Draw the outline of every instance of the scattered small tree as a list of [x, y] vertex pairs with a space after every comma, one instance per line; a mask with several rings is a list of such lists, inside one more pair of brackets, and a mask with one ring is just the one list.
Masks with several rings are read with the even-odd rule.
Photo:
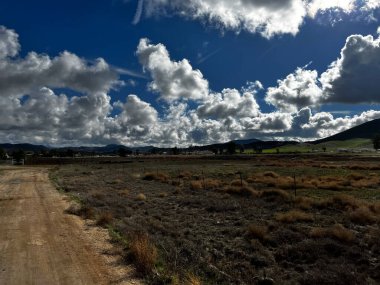
[[254, 151], [259, 154], [260, 153], [264, 152], [263, 151], [263, 149], [261, 145], [257, 145], [254, 147]]
[[380, 134], [376, 134], [372, 141], [373, 143], [374, 150], [375, 149], [380, 149]]

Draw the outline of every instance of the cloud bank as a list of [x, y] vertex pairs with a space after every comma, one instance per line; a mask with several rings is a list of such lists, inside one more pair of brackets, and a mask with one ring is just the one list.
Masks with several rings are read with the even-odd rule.
[[[240, 89], [226, 88], [220, 91], [210, 90], [209, 83], [200, 71], [193, 68], [187, 59], [177, 60], [171, 58], [168, 49], [161, 43], [154, 44], [147, 39], [141, 39], [137, 47], [136, 54], [149, 81], [148, 86], [165, 111], [159, 112], [149, 103], [143, 101], [138, 95], [130, 94], [123, 100], [112, 103], [109, 92], [123, 87], [126, 83], [120, 80], [118, 72], [100, 57], [93, 63], [65, 50], [56, 57], [30, 52], [23, 57], [18, 56], [21, 48], [16, 31], [0, 26], [0, 142], [25, 142], [58, 145], [89, 145], [115, 143], [131, 145], [183, 146], [228, 141], [232, 139], [250, 138], [273, 139], [311, 139], [324, 137], [376, 118], [380, 118], [380, 111], [370, 110], [351, 117], [335, 117], [330, 113], [317, 111], [321, 105], [335, 103], [379, 103], [379, 77], [380, 39], [371, 36], [353, 35], [348, 38], [338, 58], [321, 74], [307, 66], [298, 68], [293, 73], [278, 81], [277, 85], [265, 89], [259, 81], [248, 83]], [[265, 101], [274, 106], [274, 111], [267, 113], [262, 111], [256, 97], [265, 92]], [[273, 1], [271, 9], [284, 9], [284, 3]], [[246, 1], [253, 5], [265, 5], [260, 1]]]
[[[228, 30], [239, 32], [243, 30], [252, 33], [257, 33], [267, 38], [285, 34], [296, 35], [306, 19], [312, 19], [321, 14], [329, 12], [333, 13], [332, 23], [343, 14], [360, 13], [370, 13], [371, 11], [380, 7], [380, 2], [376, 0], [267, 0], [190, 0], [186, 1], [178, 0], [145, 0], [145, 15], [148, 17], [160, 15], [178, 15], [182, 17], [209, 23], [222, 30]], [[141, 14], [140, 5], [136, 14]]]

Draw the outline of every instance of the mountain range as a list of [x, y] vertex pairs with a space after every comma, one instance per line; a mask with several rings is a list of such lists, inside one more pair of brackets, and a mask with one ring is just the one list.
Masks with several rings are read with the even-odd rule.
[[[166, 151], [172, 148], [157, 148], [153, 146], [135, 147], [127, 147], [123, 145], [113, 144], [97, 147], [89, 147], [85, 146], [75, 147], [67, 147], [55, 148], [42, 145], [37, 145], [25, 143], [21, 144], [14, 144], [6, 143], [4, 144], [0, 144], [0, 147], [7, 152], [11, 152], [21, 150], [31, 152], [42, 152], [51, 150], [55, 150], [59, 152], [72, 151], [76, 152], [100, 154], [111, 154], [116, 153], [121, 149], [128, 151], [144, 153], [154, 150]], [[380, 119], [375, 119], [329, 137], [309, 142], [311, 144], [316, 144], [334, 141], [342, 141], [361, 138], [362, 139], [373, 139], [376, 134], [380, 134]], [[242, 140], [238, 140], [232, 141], [240, 148], [258, 148], [263, 149], [280, 147], [286, 145], [294, 145], [298, 143], [294, 141], [264, 141], [253, 138], [252, 139]], [[223, 143], [199, 146], [191, 147], [188, 149], [197, 150], [212, 150], [222, 148], [231, 142]]]

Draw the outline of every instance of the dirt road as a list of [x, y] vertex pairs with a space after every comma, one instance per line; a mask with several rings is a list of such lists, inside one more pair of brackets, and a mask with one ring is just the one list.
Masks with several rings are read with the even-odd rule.
[[[39, 168], [20, 168], [18, 169], [5, 169], [0, 176], [0, 284], [71, 284], [139, 284], [138, 280], [129, 280], [126, 272], [115, 272], [115, 259], [109, 259], [101, 254], [102, 250], [98, 243], [107, 238], [104, 233], [99, 235], [99, 230], [86, 228], [85, 223], [78, 218], [64, 213], [68, 204], [54, 188], [48, 178], [48, 170]], [[92, 237], [94, 231], [98, 232], [98, 236]]]

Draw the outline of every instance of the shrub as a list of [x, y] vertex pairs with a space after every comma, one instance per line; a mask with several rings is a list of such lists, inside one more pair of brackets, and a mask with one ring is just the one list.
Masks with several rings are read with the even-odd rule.
[[312, 222], [313, 220], [313, 216], [310, 214], [302, 211], [296, 210], [292, 210], [285, 213], [277, 213], [275, 217], [276, 220], [284, 223], [303, 222]]
[[113, 219], [113, 216], [111, 212], [102, 212], [97, 219], [96, 224], [96, 225], [104, 227], [105, 226], [107, 226], [111, 224]]
[[317, 208], [323, 208], [334, 207], [339, 209], [348, 210], [353, 210], [363, 205], [363, 202], [352, 196], [344, 194], [340, 194], [332, 197], [320, 200], [313, 203]]
[[365, 176], [359, 173], [352, 173], [346, 177], [350, 180], [354, 180], [356, 181], [360, 180], [365, 179]]
[[188, 171], [181, 171], [179, 175], [178, 174], [178, 178], [186, 179], [190, 179], [188, 178], [192, 177], [192, 173]]
[[137, 195], [136, 198], [137, 201], [145, 201], [147, 199], [145, 195], [142, 193], [141, 193]]
[[314, 238], [327, 238], [327, 237], [335, 239], [342, 242], [351, 242], [354, 240], [355, 236], [353, 232], [340, 224], [335, 224], [335, 225], [328, 228], [323, 228], [317, 227], [319, 228], [314, 228], [310, 231], [309, 235]]
[[123, 189], [125, 190], [120, 190], [118, 193], [119, 196], [123, 197], [127, 197], [129, 194], [129, 190], [127, 189]]
[[264, 177], [279, 178], [279, 175], [276, 173], [272, 171], [269, 171], [265, 172], [262, 174]]
[[99, 200], [103, 200], [105, 197], [104, 193], [97, 191], [93, 193], [92, 192], [91, 196], [96, 199]]
[[186, 279], [185, 284], [186, 285], [201, 285], [202, 283], [201, 284], [201, 279], [198, 277], [192, 274], [189, 274]]
[[139, 273], [144, 275], [152, 272], [157, 261], [158, 256], [157, 249], [154, 245], [150, 240], [147, 234], [136, 234], [132, 239], [130, 245], [130, 254], [135, 264], [136, 268]]
[[221, 190], [223, 192], [234, 195], [246, 196], [248, 197], [250, 196], [255, 197], [259, 197], [261, 193], [248, 186], [238, 187], [228, 186]]
[[204, 181], [204, 185], [205, 189], [215, 189], [221, 186], [221, 181], [214, 179], [205, 179]]
[[314, 200], [308, 197], [298, 197], [295, 199], [295, 203], [297, 207], [303, 210], [307, 210], [311, 208], [314, 202]]
[[155, 172], [148, 172], [150, 173], [145, 173], [142, 179], [145, 180], [152, 181], [167, 182], [169, 180], [169, 176], [166, 174], [162, 172], [158, 172], [154, 173]]
[[249, 226], [247, 230], [247, 237], [251, 239], [258, 239], [262, 241], [266, 239], [267, 239], [268, 228], [266, 226], [252, 225], [254, 224], [250, 225]]
[[181, 184], [182, 183], [178, 180], [172, 180], [169, 184], [173, 185], [174, 186], [180, 186]]
[[221, 181], [214, 179], [205, 179], [204, 181], [202, 180], [194, 180], [190, 182], [190, 189], [195, 190], [206, 189], [210, 190], [219, 188], [222, 184]]
[[268, 190], [264, 190], [261, 194], [262, 197], [279, 197], [285, 200], [287, 200], [291, 197], [290, 196], [286, 191], [279, 189], [270, 189]]
[[72, 203], [69, 208], [65, 210], [66, 213], [74, 215], [80, 216], [85, 219], [93, 219], [95, 216], [95, 211], [93, 207], [86, 205], [81, 205], [77, 203]]
[[69, 207], [64, 211], [69, 214], [74, 215], [80, 216], [81, 206], [80, 204], [76, 203], [71, 203]]
[[365, 206], [361, 206], [353, 211], [349, 214], [350, 220], [355, 223], [362, 224], [371, 224], [375, 222], [376, 222], [377, 219], [373, 212], [367, 207]]
[[231, 183], [231, 186], [238, 186], [242, 187], [243, 186], [247, 186], [248, 184], [246, 181], [238, 179], [235, 179], [237, 180], [233, 180]]
[[346, 228], [342, 225], [340, 224], [336, 224], [330, 228], [331, 236], [336, 239], [343, 242], [349, 242], [353, 241], [355, 237], [354, 233], [350, 230]]
[[380, 214], [380, 201], [378, 201], [371, 203], [369, 206], [369, 208], [372, 212], [376, 214]]
[[203, 183], [199, 180], [193, 180], [195, 181], [191, 181], [190, 184], [190, 189], [195, 190], [199, 190], [203, 188]]

